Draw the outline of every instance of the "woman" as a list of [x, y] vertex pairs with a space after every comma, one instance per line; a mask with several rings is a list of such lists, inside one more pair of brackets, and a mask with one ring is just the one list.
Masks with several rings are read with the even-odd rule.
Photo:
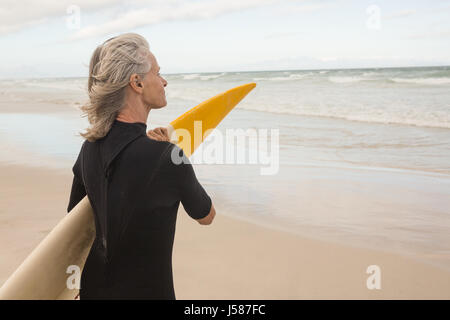
[[[94, 51], [90, 62], [88, 85], [89, 103], [82, 108], [91, 125], [82, 135], [85, 139], [73, 169], [74, 176], [68, 209], [68, 213], [87, 194], [95, 215], [96, 237], [90, 251], [81, 276], [80, 299], [175, 299], [172, 271], [172, 251], [177, 213], [180, 202], [190, 216], [203, 225], [210, 224], [216, 214], [211, 199], [197, 180], [192, 166], [180, 148], [169, 142], [166, 128], [159, 128], [146, 132], [146, 124], [150, 110], [164, 107], [167, 103], [164, 89], [168, 83], [159, 73], [159, 66], [145, 39], [138, 34], [128, 33], [108, 40]], [[180, 165], [172, 161], [173, 154], [184, 158]]]

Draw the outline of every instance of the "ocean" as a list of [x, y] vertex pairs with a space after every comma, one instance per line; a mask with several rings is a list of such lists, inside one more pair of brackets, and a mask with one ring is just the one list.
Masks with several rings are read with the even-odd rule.
[[[261, 164], [194, 164], [197, 176], [215, 201], [218, 212], [267, 226], [307, 236], [387, 251], [400, 252], [450, 269], [450, 67], [409, 68], [325, 70], [297, 70], [177, 74], [163, 75], [168, 82], [166, 93], [168, 104], [165, 108], [150, 111], [148, 129], [166, 125], [184, 111], [217, 94], [239, 85], [254, 82], [258, 85], [229, 115], [217, 129], [223, 132], [228, 129], [278, 130], [279, 169], [273, 175], [261, 175]], [[0, 161], [71, 169], [83, 140], [76, 134], [88, 125], [77, 108], [86, 101], [86, 78], [0, 79], [0, 137], [3, 150]], [[15, 106], [27, 106], [26, 112], [13, 110]], [[52, 112], [44, 112], [48, 106], [52, 106]], [[244, 146], [249, 153], [251, 146]]]

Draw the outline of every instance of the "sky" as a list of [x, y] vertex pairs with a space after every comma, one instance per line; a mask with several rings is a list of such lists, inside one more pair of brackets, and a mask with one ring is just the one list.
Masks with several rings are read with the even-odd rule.
[[87, 76], [90, 57], [95, 48], [109, 38], [125, 32], [137, 32], [147, 39], [163, 74], [203, 72], [285, 70], [423, 66], [450, 65], [450, 1], [438, 0], [417, 1], [313, 0], [133, 0], [126, 1], [108, 0], [20, 0], [0, 0], [0, 78], [55, 77], [72, 77]]

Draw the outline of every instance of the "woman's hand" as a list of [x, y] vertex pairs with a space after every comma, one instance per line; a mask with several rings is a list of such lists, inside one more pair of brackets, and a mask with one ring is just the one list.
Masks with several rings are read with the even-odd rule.
[[159, 128], [156, 128], [147, 132], [147, 136], [150, 138], [154, 140], [161, 141], [165, 141], [170, 142], [170, 140], [167, 128], [161, 127], [157, 127]]

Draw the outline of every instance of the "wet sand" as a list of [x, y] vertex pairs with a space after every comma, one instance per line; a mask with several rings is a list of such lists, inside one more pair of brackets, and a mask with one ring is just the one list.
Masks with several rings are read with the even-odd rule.
[[[441, 268], [422, 263], [400, 255], [342, 245], [330, 242], [310, 239], [293, 234], [256, 225], [230, 217], [225, 206], [215, 201], [217, 215], [212, 225], [203, 227], [189, 217], [180, 206], [173, 252], [173, 270], [176, 299], [395, 299], [450, 299], [450, 272]], [[2, 164], [0, 168], [0, 258], [0, 285], [4, 282], [9, 276], [65, 214], [72, 180], [71, 169], [55, 169]], [[366, 271], [369, 265], [378, 265], [381, 271], [381, 289], [369, 290], [365, 284], [369, 275]]]

